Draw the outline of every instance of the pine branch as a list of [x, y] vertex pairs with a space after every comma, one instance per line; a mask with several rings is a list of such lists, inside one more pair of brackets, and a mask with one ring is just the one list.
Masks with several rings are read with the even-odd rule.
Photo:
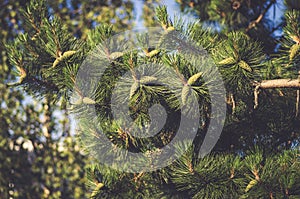
[[254, 83], [253, 85], [255, 86], [254, 93], [254, 108], [255, 110], [258, 106], [258, 101], [259, 89], [267, 89], [286, 88], [298, 88], [297, 92], [296, 105], [296, 117], [298, 114], [299, 94], [298, 94], [299, 92], [300, 84], [299, 79], [275, 79], [271, 80], [264, 80], [258, 83]]
[[262, 82], [258, 83], [254, 83], [255, 86], [259, 86], [259, 88], [264, 89], [284, 88], [300, 88], [300, 84], [298, 79], [275, 79], [273, 80], [263, 80]]
[[257, 24], [259, 24], [264, 17], [265, 15], [271, 7], [272, 5], [276, 3], [276, 0], [271, 0], [271, 1], [268, 5], [255, 20], [251, 21], [245, 31], [246, 32], [247, 32], [253, 28], [257, 26]]

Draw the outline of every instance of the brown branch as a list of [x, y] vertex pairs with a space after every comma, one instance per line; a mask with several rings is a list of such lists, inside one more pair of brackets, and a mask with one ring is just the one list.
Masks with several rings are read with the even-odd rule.
[[78, 95], [82, 98], [83, 98], [83, 94], [82, 93], [78, 87], [76, 83], [75, 77], [73, 76], [71, 76], [71, 81], [73, 82], [75, 91], [76, 91]]
[[231, 92], [230, 97], [232, 105], [232, 114], [234, 114], [235, 113], [236, 105], [234, 97], [234, 96]]
[[300, 91], [298, 88], [297, 92], [296, 103], [296, 117], [298, 117], [299, 111], [299, 107], [300, 95]]
[[298, 115], [299, 98], [299, 94], [300, 84], [299, 79], [276, 79], [272, 80], [264, 80], [261, 82], [256, 82], [252, 85], [255, 86], [254, 95], [254, 108], [255, 110], [258, 106], [258, 99], [259, 89], [266, 89], [285, 88], [297, 88], [298, 90], [297, 89], [296, 110], [296, 115]]
[[300, 88], [300, 84], [298, 79], [276, 79], [272, 80], [265, 80], [255, 85], [257, 86], [258, 84], [259, 88], [264, 89], [282, 88]]
[[261, 13], [255, 20], [251, 21], [245, 31], [248, 32], [249, 30], [253, 28], [258, 24], [259, 24], [267, 12], [274, 3], [276, 3], [276, 0], [272, 0], [268, 5]]
[[258, 84], [255, 88], [254, 93], [254, 108], [255, 110], [258, 106], [258, 100], [259, 90], [259, 86]]

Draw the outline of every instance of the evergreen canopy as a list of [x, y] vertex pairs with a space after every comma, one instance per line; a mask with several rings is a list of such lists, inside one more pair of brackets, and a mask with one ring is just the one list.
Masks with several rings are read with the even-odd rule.
[[[91, 196], [98, 198], [299, 198], [300, 192], [299, 135], [299, 80], [300, 12], [295, 10], [287, 12], [283, 38], [279, 50], [272, 55], [266, 54], [261, 44], [242, 32], [233, 30], [223, 33], [218, 33], [205, 29], [200, 22], [186, 23], [180, 19], [170, 20], [164, 5], [156, 8], [156, 17], [164, 32], [158, 39], [158, 43], [164, 41], [164, 36], [173, 41], [172, 34], [178, 30], [183, 36], [208, 52], [222, 76], [226, 90], [227, 116], [221, 136], [212, 153], [202, 158], [198, 157], [199, 149], [212, 119], [211, 98], [202, 75], [209, 72], [204, 69], [199, 72], [194, 68], [198, 60], [185, 60], [180, 51], [169, 52], [158, 46], [154, 49], [143, 48], [147, 38], [142, 35], [139, 41], [140, 49], [127, 52], [120, 42], [117, 48], [112, 48], [105, 41], [115, 33], [111, 25], [101, 24], [89, 32], [85, 39], [74, 38], [59, 17], [50, 17], [47, 9], [43, 1], [32, 1], [24, 13], [26, 21], [26, 32], [22, 34], [11, 44], [6, 46], [11, 63], [19, 74], [20, 78], [16, 85], [21, 85], [27, 92], [37, 96], [50, 98], [54, 103], [62, 99], [66, 103], [70, 103], [72, 111], [80, 117], [80, 137], [91, 145], [85, 146], [89, 150], [102, 150], [105, 146], [97, 144], [100, 133], [91, 130], [91, 118], [87, 117], [91, 108], [96, 108], [97, 124], [113, 145], [130, 151], [147, 153], [150, 144], [151, 149], [158, 149], [171, 141], [176, 134], [177, 123], [180, 118], [179, 104], [188, 104], [190, 96], [194, 96], [198, 103], [201, 123], [196, 130], [197, 134], [192, 146], [187, 146], [183, 143], [177, 145], [178, 150], [183, 150], [184, 154], [166, 168], [150, 172], [130, 173], [118, 171], [99, 163], [92, 164], [89, 170], [90, 186], [92, 190]], [[163, 104], [169, 116], [163, 129], [154, 139], [143, 139], [135, 137], [128, 127], [124, 128], [124, 122], [115, 120], [112, 115], [111, 98], [115, 86], [120, 77], [128, 71], [132, 74], [127, 82], [129, 106], [129, 114], [141, 128], [149, 121], [148, 108], [157, 103]], [[86, 86], [95, 87], [96, 93], [87, 93], [79, 88], [83, 82], [76, 82], [77, 74], [83, 61], [88, 57], [90, 50], [94, 49], [100, 43], [99, 52], [101, 62], [98, 66], [106, 68], [100, 82], [85, 82]], [[171, 91], [156, 82], [160, 75], [167, 78], [166, 74], [148, 73], [152, 75], [134, 74], [135, 68], [144, 63], [155, 64], [173, 69], [178, 75], [179, 89]], [[75, 102], [70, 99], [74, 89], [80, 99]], [[181, 100], [176, 100], [178, 94]]]

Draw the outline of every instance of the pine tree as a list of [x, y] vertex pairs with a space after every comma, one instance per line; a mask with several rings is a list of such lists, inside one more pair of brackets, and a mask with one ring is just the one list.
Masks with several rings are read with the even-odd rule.
[[261, 42], [264, 52], [271, 54], [275, 51], [279, 40], [281, 36], [282, 29], [285, 25], [286, 21], [282, 15], [285, 10], [290, 10], [294, 9], [299, 10], [299, 3], [294, 0], [252, 0], [251, 1], [245, 0], [188, 0], [186, 1], [176, 0], [179, 4], [182, 11], [192, 13], [208, 26], [217, 27], [216, 30], [227, 33], [233, 30], [237, 31], [238, 30], [243, 32], [252, 38]]
[[[20, 34], [13, 44], [7, 46], [11, 63], [24, 74], [19, 83], [30, 93], [40, 96], [47, 96], [54, 102], [61, 100], [70, 101], [70, 107], [80, 120], [80, 134], [89, 151], [105, 151], [107, 146], [113, 143], [114, 147], [142, 153], [150, 159], [159, 153], [161, 147], [170, 142], [175, 135], [178, 119], [183, 112], [178, 111], [180, 103], [174, 96], [180, 96], [181, 102], [190, 111], [189, 106], [193, 98], [198, 102], [203, 124], [197, 128], [197, 135], [191, 147], [179, 142], [175, 147], [184, 152], [178, 159], [165, 168], [148, 172], [130, 173], [118, 171], [96, 161], [87, 169], [92, 198], [296, 198], [300, 196], [299, 150], [295, 149], [299, 142], [299, 90], [300, 84], [298, 80], [299, 52], [298, 46], [300, 35], [299, 11], [294, 10], [286, 13], [286, 25], [284, 29], [284, 37], [280, 44], [280, 50], [273, 56], [266, 55], [265, 51], [261, 44], [240, 31], [230, 31], [220, 34], [206, 30], [200, 22], [186, 23], [180, 19], [171, 20], [164, 6], [156, 8], [157, 21], [165, 32], [156, 39], [160, 45], [167, 38], [182, 47], [185, 43], [174, 36], [176, 30], [209, 53], [223, 78], [227, 94], [227, 116], [221, 138], [211, 153], [202, 158], [198, 157], [200, 143], [211, 119], [211, 101], [203, 75], [209, 72], [213, 82], [214, 71], [206, 71], [204, 66], [199, 73], [194, 67], [199, 61], [199, 51], [180, 52], [192, 55], [188, 61], [179, 52], [169, 52], [159, 45], [154, 49], [143, 48], [147, 42], [147, 35], [141, 35], [139, 39], [140, 50], [125, 51], [126, 47], [120, 42], [116, 48], [110, 48], [109, 43], [99, 47], [97, 57], [100, 57], [101, 65], [109, 67], [103, 72], [101, 82], [95, 82], [92, 78], [85, 82], [76, 82], [76, 76], [84, 59], [88, 56], [88, 52], [98, 44], [111, 37], [114, 33], [112, 26], [103, 24], [90, 31], [85, 40], [74, 38], [58, 17], [48, 18], [48, 12], [43, 2], [32, 1], [27, 10], [27, 14], [39, 10], [40, 21], [29, 24], [32, 31], [36, 25], [37, 31]], [[170, 116], [160, 134], [153, 139], [142, 139], [135, 136], [136, 130], [128, 127], [126, 121], [114, 119], [110, 102], [115, 85], [126, 89], [119, 89], [114, 99], [118, 102], [124, 94], [129, 102], [129, 114], [140, 128], [149, 122], [148, 108], [157, 103], [162, 103]], [[159, 73], [153, 72], [153, 68], [145, 66], [141, 71], [136, 69], [141, 63], [155, 64], [173, 69], [176, 73], [175, 89], [171, 91], [158, 82], [163, 76], [166, 81], [174, 82], [170, 74], [163, 70]], [[130, 76], [124, 76], [124, 85], [117, 85], [118, 78], [129, 70]], [[91, 93], [81, 90], [82, 86], [95, 87], [97, 92]], [[97, 125], [101, 126], [101, 134], [94, 130], [91, 121], [97, 121]], [[71, 101], [73, 89], [77, 95], [77, 101]], [[97, 119], [89, 111], [95, 107], [97, 111]], [[111, 143], [99, 142], [108, 137]], [[149, 152], [149, 146], [158, 150]], [[140, 162], [130, 162], [138, 165]]]

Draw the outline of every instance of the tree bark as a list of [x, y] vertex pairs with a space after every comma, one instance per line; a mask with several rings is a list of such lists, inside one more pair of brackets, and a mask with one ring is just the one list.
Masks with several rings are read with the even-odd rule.
[[262, 89], [266, 89], [281, 88], [300, 88], [300, 83], [298, 79], [275, 79], [273, 80], [263, 80], [263, 81], [259, 83], [255, 83], [255, 86], [257, 86]]
[[299, 95], [300, 83], [299, 79], [276, 79], [272, 80], [264, 80], [260, 82], [256, 82], [252, 85], [255, 86], [254, 95], [254, 108], [255, 110], [258, 106], [258, 101], [259, 89], [265, 89], [284, 88], [299, 88], [297, 89], [297, 93], [296, 112], [296, 116], [298, 116], [299, 100]]

